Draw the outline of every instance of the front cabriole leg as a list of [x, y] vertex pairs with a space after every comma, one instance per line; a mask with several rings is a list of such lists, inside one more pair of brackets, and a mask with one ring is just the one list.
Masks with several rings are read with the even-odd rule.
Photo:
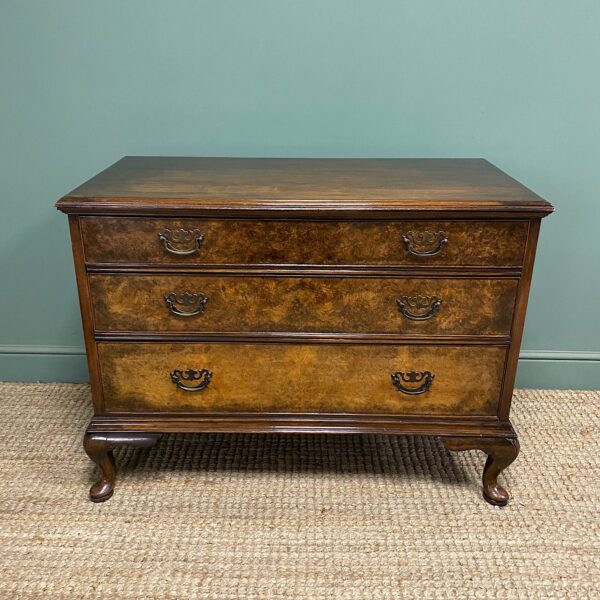
[[102, 502], [108, 500], [113, 494], [117, 471], [116, 465], [113, 454], [113, 449], [120, 445], [131, 445], [139, 447], [151, 447], [161, 438], [161, 433], [98, 433], [86, 432], [83, 443], [84, 449], [91, 460], [97, 464], [101, 472], [101, 478], [89, 489], [90, 499], [94, 502]]
[[503, 506], [507, 504], [509, 499], [509, 494], [506, 489], [499, 484], [497, 480], [499, 474], [515, 460], [519, 453], [519, 444], [516, 437], [496, 438], [454, 437], [441, 438], [444, 445], [448, 450], [459, 451], [478, 449], [484, 451], [488, 456], [483, 472], [483, 496], [490, 503], [494, 505]]

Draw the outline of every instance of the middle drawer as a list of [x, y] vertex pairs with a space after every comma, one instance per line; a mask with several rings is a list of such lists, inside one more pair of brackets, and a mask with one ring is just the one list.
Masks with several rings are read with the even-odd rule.
[[518, 279], [464, 278], [332, 277], [278, 276], [161, 275], [121, 274], [117, 275], [91, 274], [89, 280], [96, 331], [133, 332], [278, 332], [502, 336], [509, 336], [518, 283]]

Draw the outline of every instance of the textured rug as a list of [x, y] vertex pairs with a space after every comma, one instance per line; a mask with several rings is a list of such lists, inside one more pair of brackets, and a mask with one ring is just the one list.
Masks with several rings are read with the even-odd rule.
[[88, 386], [63, 384], [0, 384], [1, 453], [0, 458], [0, 598], [150, 598], [263, 599], [506, 598], [600, 598], [600, 523], [598, 506], [600, 453], [600, 392], [518, 391], [514, 401], [514, 423], [521, 440], [522, 454], [504, 474], [513, 499], [507, 508], [494, 508], [481, 499], [480, 477], [485, 455], [475, 451], [457, 454], [447, 452], [436, 439], [365, 435], [336, 436], [282, 435], [167, 435], [153, 449], [117, 449], [120, 475], [114, 497], [105, 504], [92, 504], [86, 497], [96, 469], [81, 450], [81, 438], [90, 415]]

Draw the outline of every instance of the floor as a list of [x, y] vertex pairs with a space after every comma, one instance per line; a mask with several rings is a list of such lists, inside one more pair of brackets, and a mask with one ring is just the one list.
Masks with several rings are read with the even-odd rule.
[[81, 450], [81, 436], [90, 417], [89, 388], [81, 384], [0, 384], [1, 451], [0, 458], [0, 598], [150, 598], [263, 599], [512, 598], [600, 598], [600, 392], [518, 391], [513, 402], [513, 421], [521, 439], [521, 454], [503, 478], [514, 497], [507, 508], [492, 507], [481, 499], [479, 480], [485, 457], [480, 452], [448, 453], [436, 439], [367, 435], [336, 436], [223, 434], [166, 436], [152, 449], [120, 449], [116, 454], [121, 470], [114, 498], [103, 504], [89, 503], [86, 491], [95, 478], [95, 468]]

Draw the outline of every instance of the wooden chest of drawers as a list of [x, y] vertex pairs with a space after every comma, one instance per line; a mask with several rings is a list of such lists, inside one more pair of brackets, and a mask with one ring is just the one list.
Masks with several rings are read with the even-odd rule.
[[117, 471], [111, 449], [120, 444], [152, 445], [163, 432], [217, 431], [342, 433], [369, 432], [441, 436], [449, 450], [480, 449], [489, 454], [483, 476], [484, 497], [491, 503], [505, 505], [509, 497], [496, 478], [516, 458], [519, 448], [509, 413], [540, 221], [553, 207], [484, 160], [432, 159], [235, 159], [126, 157], [58, 201], [57, 205], [69, 218], [95, 413], [84, 437], [84, 448], [101, 469], [101, 479], [89, 490], [92, 501], [104, 501], [112, 495]]

